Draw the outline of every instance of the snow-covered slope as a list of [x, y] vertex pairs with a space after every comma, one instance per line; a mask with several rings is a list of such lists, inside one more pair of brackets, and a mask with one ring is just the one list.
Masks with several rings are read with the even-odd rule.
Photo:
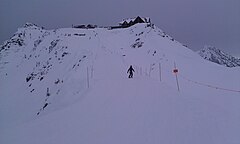
[[[22, 143], [26, 144], [79, 143], [97, 144], [128, 143], [153, 143], [208, 144], [234, 144], [240, 142], [240, 111], [240, 87], [239, 68], [228, 69], [204, 60], [195, 53], [178, 42], [158, 28], [144, 24], [138, 24], [128, 28], [110, 30], [102, 28], [86, 29], [65, 28], [53, 30], [46, 30], [29, 23], [24, 27], [19, 29], [12, 38], [4, 43], [0, 50], [0, 143]], [[134, 79], [127, 79], [127, 68], [132, 64], [135, 70]], [[177, 91], [176, 78], [173, 72], [174, 62], [179, 71], [178, 78], [181, 91]]]
[[215, 63], [229, 67], [235, 67], [240, 66], [240, 59], [234, 57], [212, 46], [205, 46], [204, 49], [201, 50], [197, 52], [199, 55], [205, 59]]

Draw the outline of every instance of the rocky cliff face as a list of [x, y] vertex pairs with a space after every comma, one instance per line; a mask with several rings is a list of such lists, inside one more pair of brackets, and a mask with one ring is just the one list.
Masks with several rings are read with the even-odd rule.
[[212, 46], [205, 46], [204, 49], [201, 50], [197, 52], [199, 55], [205, 59], [218, 64], [223, 65], [227, 67], [235, 67], [240, 66], [240, 59], [238, 58], [236, 58], [216, 48]]

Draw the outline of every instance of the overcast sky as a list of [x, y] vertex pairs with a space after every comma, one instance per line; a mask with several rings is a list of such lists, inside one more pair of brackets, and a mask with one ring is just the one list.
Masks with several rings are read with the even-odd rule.
[[180, 42], [187, 45], [194, 50], [199, 50], [205, 45], [212, 45], [233, 55], [240, 57], [240, 0], [0, 0], [0, 43], [8, 39], [16, 32], [18, 27], [22, 27], [27, 22], [31, 22], [49, 29], [65, 27], [71, 27], [72, 24], [87, 24], [89, 23], [104, 26], [111, 25], [115, 25], [124, 18], [132, 17], [140, 15], [141, 16], [150, 17], [153, 23]]

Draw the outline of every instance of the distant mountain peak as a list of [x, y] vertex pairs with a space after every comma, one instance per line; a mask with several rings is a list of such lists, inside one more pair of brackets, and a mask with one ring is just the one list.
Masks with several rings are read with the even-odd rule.
[[206, 44], [203, 49], [197, 52], [199, 55], [205, 59], [218, 64], [223, 65], [227, 67], [235, 67], [240, 66], [240, 59], [232, 56], [228, 54], [213, 46], [207, 45]]

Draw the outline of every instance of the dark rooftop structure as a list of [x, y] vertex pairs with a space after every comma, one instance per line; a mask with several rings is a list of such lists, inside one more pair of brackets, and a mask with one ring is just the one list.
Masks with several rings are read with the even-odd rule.
[[138, 23], [149, 23], [150, 25], [151, 21], [150, 18], [147, 18], [138, 16], [138, 17], [126, 19], [119, 23], [120, 26], [125, 28], [128, 27], [129, 27]]

